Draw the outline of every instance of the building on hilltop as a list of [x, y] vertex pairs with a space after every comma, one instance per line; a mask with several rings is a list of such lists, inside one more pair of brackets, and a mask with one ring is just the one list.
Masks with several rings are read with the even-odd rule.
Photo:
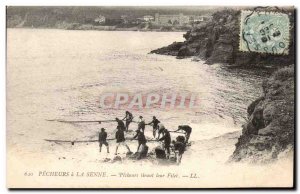
[[94, 22], [100, 24], [104, 24], [106, 20], [106, 18], [104, 16], [100, 15], [96, 18], [95, 18]]
[[154, 17], [150, 15], [145, 15], [147, 16], [143, 16], [143, 20], [147, 22], [154, 21]]
[[158, 25], [177, 25], [182, 26], [187, 24], [198, 23], [202, 22], [207, 20], [207, 16], [188, 15], [184, 15], [181, 13], [178, 15], [161, 15], [158, 13], [156, 13], [155, 16], [154, 22]]
[[156, 13], [155, 16], [155, 23], [159, 25], [180, 25], [188, 24], [189, 22], [189, 16], [185, 16], [181, 13], [178, 15], [161, 15], [158, 13]]
[[190, 18], [190, 22], [193, 23], [199, 23], [210, 20], [212, 17], [212, 16], [207, 15], [197, 16], [191, 15]]

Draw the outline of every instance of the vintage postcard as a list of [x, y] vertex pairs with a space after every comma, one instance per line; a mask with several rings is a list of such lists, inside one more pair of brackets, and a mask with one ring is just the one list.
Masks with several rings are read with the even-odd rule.
[[142, 188], [294, 188], [295, 116], [295, 9], [292, 5], [285, 7], [271, 6], [266, 7], [160, 6], [122, 7], [92, 6], [6, 6], [7, 38], [6, 90], [7, 94], [7, 188]]

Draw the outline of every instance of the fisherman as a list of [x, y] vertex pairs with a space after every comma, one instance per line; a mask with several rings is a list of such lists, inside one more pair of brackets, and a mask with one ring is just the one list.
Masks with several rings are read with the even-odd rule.
[[136, 134], [133, 138], [133, 139], [137, 138], [138, 142], [138, 146], [137, 151], [138, 152], [141, 145], [145, 145], [147, 141], [143, 132], [139, 130], [136, 130]]
[[180, 131], [181, 130], [185, 132], [185, 143], [187, 144], [191, 134], [192, 130], [192, 128], [190, 126], [186, 125], [179, 125], [177, 130], [174, 132]]
[[118, 122], [117, 129], [121, 129], [121, 130], [125, 131], [126, 129], [124, 122], [118, 118], [114, 119]]
[[164, 127], [163, 134], [164, 134], [162, 138], [159, 139], [159, 141], [164, 141], [164, 149], [166, 153], [167, 159], [169, 158], [170, 152], [171, 137], [169, 131], [165, 128]]
[[[181, 162], [182, 156], [185, 150], [185, 148], [184, 137], [182, 135], [181, 137], [179, 136], [176, 139], [176, 141], [173, 140], [172, 143], [174, 146], [174, 150], [176, 159], [176, 163], [179, 165]], [[182, 138], [180, 138], [183, 137], [183, 142], [182, 139]]]
[[139, 116], [138, 130], [142, 130], [143, 134], [144, 133], [145, 127], [146, 123], [145, 125], [145, 121], [142, 116]]
[[125, 120], [126, 124], [126, 131], [128, 132], [130, 122], [131, 123], [133, 119], [133, 114], [128, 111], [126, 111], [125, 113], [125, 117], [121, 120]]
[[165, 127], [162, 123], [158, 123], [157, 125], [158, 137], [157, 139], [159, 139], [161, 134], [163, 134], [165, 129]]
[[149, 123], [147, 124], [150, 125], [152, 124], [153, 128], [153, 136], [155, 139], [156, 133], [156, 132], [158, 129], [158, 124], [161, 122], [154, 116], [153, 115], [153, 120]]
[[107, 153], [109, 153], [109, 146], [107, 142], [107, 131], [106, 133], [104, 128], [101, 128], [101, 132], [99, 134], [99, 141], [100, 153], [101, 151], [103, 143], [105, 145], [107, 149]]
[[125, 143], [125, 139], [124, 130], [120, 128], [118, 128], [116, 134], [115, 134], [117, 146], [116, 145], [116, 150], [115, 155], [117, 155], [118, 147], [121, 145], [125, 146], [127, 148], [128, 152], [131, 152], [129, 146]]
[[181, 135], [180, 135], [176, 137], [176, 141], [183, 143], [185, 143], [185, 137]]

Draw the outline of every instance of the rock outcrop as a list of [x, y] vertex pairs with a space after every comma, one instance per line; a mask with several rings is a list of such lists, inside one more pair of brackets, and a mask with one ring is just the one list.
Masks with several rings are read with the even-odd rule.
[[254, 101], [248, 108], [248, 122], [243, 127], [242, 135], [240, 136], [236, 145], [236, 149], [231, 157], [230, 161], [242, 161], [263, 163], [276, 160], [281, 153], [294, 150], [294, 108], [295, 104], [294, 93], [295, 89], [294, 76], [294, 66], [290, 66], [278, 70], [272, 74], [272, 76], [263, 82], [263, 96]]
[[240, 10], [228, 10], [219, 11], [213, 14], [211, 21], [208, 21], [195, 26], [184, 35], [185, 41], [183, 42], [175, 42], [169, 46], [168, 46], [151, 51], [151, 53], [176, 56], [178, 58], [194, 57], [206, 61], [207, 64], [219, 63], [233, 65], [251, 65], [255, 66], [266, 65], [271, 65], [275, 66], [284, 64], [289, 65], [294, 63], [294, 14], [292, 10], [284, 10], [289, 14], [291, 26], [290, 32], [291, 36], [289, 50], [289, 55], [274, 55], [250, 52], [240, 52], [239, 47], [240, 15]]

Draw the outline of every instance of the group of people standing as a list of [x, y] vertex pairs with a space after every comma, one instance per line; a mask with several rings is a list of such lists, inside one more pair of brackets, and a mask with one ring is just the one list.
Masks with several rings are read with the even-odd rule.
[[[163, 141], [163, 148], [165, 151], [168, 159], [170, 155], [171, 142], [173, 144], [172, 148], [174, 149], [176, 160], [178, 164], [181, 162], [182, 155], [184, 152], [192, 131], [191, 127], [187, 125], [180, 125], [177, 130], [171, 132], [175, 132], [182, 131], [185, 133], [185, 137], [183, 136], [178, 136], [175, 141], [171, 141], [171, 138], [170, 131], [164, 127], [164, 126], [154, 115], [151, 122], [146, 123], [142, 116], [139, 116], [138, 127], [135, 134], [131, 140], [137, 139], [138, 143], [137, 151], [138, 155], [137, 157], [138, 159], [142, 158], [146, 156], [148, 151], [147, 140], [144, 134], [145, 129], [147, 125], [152, 125], [153, 129], [153, 136], [155, 139], [157, 135], [157, 141]], [[124, 133], [129, 131], [129, 126], [132, 121], [133, 123], [133, 114], [126, 110], [124, 119], [115, 118], [115, 120], [117, 123], [117, 130], [115, 134], [116, 144], [117, 142], [115, 153], [117, 156], [118, 149], [121, 145], [126, 147], [129, 153], [132, 153], [129, 147], [126, 143], [125, 135]], [[109, 153], [109, 146], [107, 140], [107, 133], [104, 128], [101, 128], [101, 132], [99, 134], [99, 141], [100, 153], [103, 145], [105, 145], [107, 149], [107, 153]]]

